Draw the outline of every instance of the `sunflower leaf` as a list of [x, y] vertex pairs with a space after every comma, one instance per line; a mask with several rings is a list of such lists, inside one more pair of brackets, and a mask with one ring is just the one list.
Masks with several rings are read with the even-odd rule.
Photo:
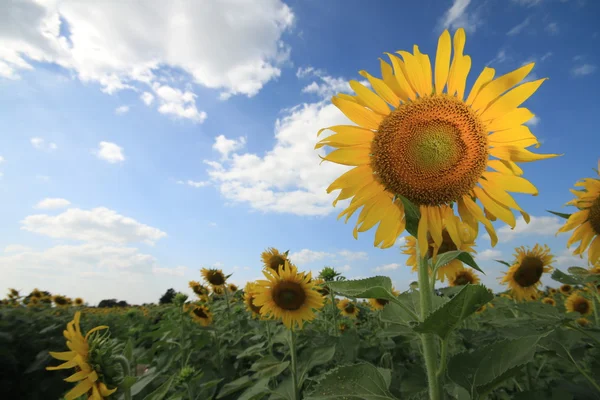
[[338, 294], [348, 297], [363, 298], [373, 298], [389, 300], [396, 298], [392, 293], [392, 283], [390, 277], [378, 276], [369, 278], [357, 280], [337, 281], [329, 282], [328, 284], [331, 290]]
[[245, 375], [235, 380], [225, 384], [221, 389], [219, 393], [216, 398], [219, 399], [246, 388], [251, 385], [253, 381], [251, 379], [248, 375]]
[[509, 263], [502, 260], [493, 260], [504, 265], [510, 268], [512, 266]]
[[483, 272], [476, 263], [472, 256], [468, 253], [460, 250], [456, 250], [454, 251], [449, 251], [437, 256], [436, 261], [434, 265], [434, 273], [436, 273], [438, 269], [446, 265], [455, 259], [457, 259], [470, 266], [480, 272], [483, 273]]
[[571, 274], [581, 276], [586, 276], [590, 274], [589, 270], [586, 269], [581, 267], [580, 267], [573, 266], [568, 268], [568, 272]]
[[299, 378], [300, 387], [308, 375], [308, 372], [314, 367], [328, 363], [334, 356], [336, 349], [336, 344], [324, 347], [312, 347], [308, 348], [301, 353], [298, 368], [300, 373]]
[[561, 271], [557, 269], [552, 273], [551, 277], [552, 279], [564, 284], [575, 285], [581, 284], [583, 282], [578, 277], [574, 277], [574, 276], [566, 274]]
[[396, 195], [402, 202], [404, 207], [406, 223], [405, 228], [412, 236], [416, 238], [417, 234], [420, 216], [420, 212], [418, 206], [417, 206], [405, 197], [400, 195]]
[[156, 389], [156, 390], [144, 397], [144, 400], [160, 400], [164, 399], [172, 385], [176, 375], [172, 375], [169, 379]]
[[447, 338], [448, 334], [464, 320], [476, 311], [478, 308], [492, 300], [495, 297], [482, 285], [469, 285], [463, 286], [462, 290], [450, 300], [434, 311], [421, 323], [412, 328], [419, 333], [434, 333], [443, 339]]
[[351, 398], [369, 400], [373, 400], [396, 399], [388, 389], [388, 382], [379, 369], [372, 365], [367, 363], [363, 363], [347, 366], [339, 367], [325, 374], [312, 393], [305, 397], [305, 400], [339, 400]]
[[262, 378], [268, 378], [275, 377], [279, 375], [288, 368], [290, 362], [286, 361], [282, 362], [273, 356], [268, 355], [255, 362], [249, 369], [257, 373], [253, 377], [258, 379]]
[[549, 210], [545, 210], [548, 212], [555, 215], [565, 219], [567, 219], [573, 214], [569, 214], [557, 212]]

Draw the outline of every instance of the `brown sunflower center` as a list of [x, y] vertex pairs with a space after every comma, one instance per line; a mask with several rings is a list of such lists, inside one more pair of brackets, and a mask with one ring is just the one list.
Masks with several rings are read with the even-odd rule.
[[285, 266], [285, 258], [280, 255], [273, 255], [269, 260], [269, 268], [270, 268], [277, 272], [279, 271], [279, 266]]
[[488, 153], [487, 133], [483, 124], [473, 110], [455, 97], [443, 95], [435, 95], [402, 105], [391, 113], [382, 121], [371, 147], [372, 158], [371, 165], [378, 179], [390, 192], [402, 195], [418, 205], [427, 205], [434, 206], [451, 203], [469, 192], [476, 184], [487, 165]]
[[247, 303], [250, 308], [254, 313], [259, 314], [262, 307], [260, 307], [256, 306], [253, 302], [254, 300], [254, 296], [250, 296], [247, 301]]
[[61, 305], [66, 305], [67, 303], [67, 302], [66, 298], [60, 297], [55, 297], [54, 301], [55, 301], [56, 304]]
[[389, 302], [388, 300], [384, 299], [376, 299], [376, 301], [379, 305], [384, 306], [388, 304]]
[[299, 283], [293, 282], [280, 282], [273, 288], [272, 293], [273, 300], [278, 307], [285, 310], [298, 310], [301, 306], [305, 304], [306, 296], [305, 290]]
[[589, 210], [589, 214], [588, 219], [592, 228], [597, 235], [600, 235], [600, 195], [594, 202], [590, 208]]
[[473, 278], [471, 274], [466, 271], [462, 271], [456, 274], [454, 281], [454, 284], [458, 286], [462, 285], [471, 284], [473, 283]]
[[212, 285], [219, 286], [224, 284], [225, 282], [225, 278], [223, 274], [221, 272], [212, 270], [210, 271], [209, 271], [207, 275], [207, 279]]
[[[457, 246], [456, 246], [445, 228], [442, 232], [442, 243], [438, 250], [437, 254], [442, 254], [450, 251], [454, 251], [458, 250]], [[430, 234], [428, 236], [429, 248], [428, 247], [427, 257], [432, 259], [435, 246], [436, 246], [434, 241]]]
[[583, 298], [579, 298], [574, 304], [574, 309], [581, 314], [586, 314], [588, 313], [590, 309], [590, 305], [588, 300]]
[[207, 319], [208, 317], [208, 316], [204, 310], [203, 308], [199, 307], [193, 309], [193, 313], [198, 317], [203, 319]]
[[355, 310], [355, 308], [354, 304], [350, 303], [349, 303], [344, 307], [344, 311], [349, 314], [353, 314]]
[[519, 267], [514, 274], [514, 280], [522, 287], [529, 287], [534, 285], [538, 283], [542, 275], [544, 266], [543, 262], [539, 257], [531, 256], [525, 256], [521, 263]]
[[569, 293], [572, 289], [571, 285], [565, 284], [560, 287], [560, 291], [564, 293]]

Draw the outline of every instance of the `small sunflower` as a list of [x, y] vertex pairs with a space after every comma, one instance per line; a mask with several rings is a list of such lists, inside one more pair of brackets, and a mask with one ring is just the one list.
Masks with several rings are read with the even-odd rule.
[[[581, 255], [588, 249], [588, 262], [593, 265], [600, 261], [600, 179], [594, 178], [585, 178], [574, 185], [583, 189], [581, 190], [570, 190], [576, 197], [571, 201], [565, 204], [577, 207], [578, 211], [572, 214], [557, 233], [566, 232], [575, 229], [572, 235], [567, 242], [567, 249], [576, 242], [580, 242], [579, 246], [572, 253], [576, 255]], [[600, 160], [598, 160], [598, 167], [600, 168]], [[600, 173], [600, 169], [597, 172]]]
[[539, 297], [540, 293], [536, 288], [535, 292], [531, 292], [526, 300], [531, 301], [536, 301]]
[[486, 310], [487, 306], [486, 305], [482, 305], [482, 306], [478, 308], [475, 312], [478, 314], [479, 314]]
[[350, 325], [345, 322], [340, 322], [338, 325], [339, 331], [343, 333], [344, 332], [350, 328]]
[[546, 297], [542, 299], [542, 303], [551, 305], [552, 306], [556, 306], [556, 302], [553, 298], [547, 297]]
[[118, 388], [108, 389], [105, 383], [101, 381], [100, 376], [91, 364], [90, 353], [90, 344], [88, 340], [91, 334], [97, 331], [108, 328], [108, 326], [99, 326], [92, 329], [83, 336], [80, 326], [81, 311], [77, 311], [74, 316], [74, 320], [67, 324], [67, 329], [63, 332], [66, 339], [67, 347], [71, 350], [64, 352], [48, 352], [53, 358], [66, 362], [60, 365], [53, 367], [46, 367], [47, 370], [57, 370], [75, 368], [76, 372], [65, 380], [68, 382], [79, 382], [75, 387], [64, 396], [65, 400], [73, 400], [87, 393], [87, 399], [102, 400], [115, 392]]
[[13, 288], [10, 288], [9, 291], [9, 297], [13, 298], [15, 297], [19, 297], [19, 291]]
[[40, 303], [40, 298], [36, 297], [30, 297], [29, 301], [27, 305], [29, 306], [27, 307], [35, 307], [39, 305]]
[[214, 287], [225, 285], [226, 279], [221, 269], [208, 269], [204, 268], [200, 271], [202, 275], [206, 281], [208, 283]]
[[281, 253], [275, 248], [269, 248], [261, 253], [261, 258], [265, 268], [269, 268], [278, 273], [279, 266], [285, 266], [286, 261], [289, 261], [287, 256], [287, 252]]
[[588, 299], [577, 292], [572, 293], [567, 299], [565, 303], [565, 307], [568, 312], [577, 312], [583, 316], [586, 316], [592, 313], [593, 309], [592, 302]]
[[74, 299], [73, 303], [75, 306], [79, 306], [83, 305], [84, 302], [82, 298], [81, 298], [78, 297]]
[[356, 318], [359, 312], [359, 308], [353, 303], [348, 299], [343, 299], [337, 304], [337, 308], [340, 310], [342, 315], [352, 318]]
[[578, 325], [582, 327], [586, 327], [586, 326], [590, 325], [590, 321], [588, 319], [581, 317], [583, 318], [578, 318], [576, 321]]
[[213, 286], [212, 289], [212, 294], [220, 296], [224, 294], [224, 290], [222, 286]]
[[51, 304], [53, 302], [53, 298], [50, 296], [42, 296], [40, 299], [41, 303], [46, 304]]
[[288, 329], [294, 329], [296, 325], [301, 329], [304, 321], [312, 321], [315, 317], [314, 309], [321, 309], [324, 304], [323, 298], [317, 291], [314, 282], [311, 282], [311, 273], [306, 274], [298, 272], [295, 266], [286, 261], [285, 265], [279, 267], [278, 273], [268, 267], [262, 272], [267, 279], [256, 281], [256, 297], [253, 304], [261, 308], [260, 312], [262, 317], [271, 317], [281, 320]]
[[34, 297], [39, 299], [39, 298], [43, 297], [43, 293], [36, 288], [30, 293], [30, 297]]
[[[473, 248], [477, 233], [466, 224], [456, 220], [455, 225], [460, 228], [456, 231], [449, 232], [445, 226], [442, 232], [442, 241], [441, 245], [436, 244], [431, 235], [428, 233], [428, 244], [427, 257], [431, 259], [434, 263], [438, 255], [451, 251], [460, 250], [471, 253], [475, 253]], [[403, 253], [410, 256], [407, 261], [407, 265], [412, 267], [412, 272], [417, 272], [418, 268], [418, 262], [416, 258], [416, 253], [417, 239], [409, 235], [406, 239]], [[462, 261], [455, 259], [438, 269], [437, 279], [443, 282], [464, 268]], [[458, 217], [454, 216], [452, 218], [458, 220]]]
[[560, 286], [559, 290], [561, 294], [565, 295], [569, 295], [572, 291], [573, 289], [571, 285], [567, 284], [564, 284]]
[[[507, 192], [513, 192], [537, 195], [538, 191], [530, 182], [520, 176], [524, 172], [515, 164], [556, 157], [552, 154], [536, 154], [526, 149], [532, 145], [539, 146], [539, 142], [524, 123], [534, 116], [530, 111], [519, 106], [538, 90], [545, 78], [520, 84], [533, 69], [534, 63], [527, 64], [514, 71], [494, 79], [495, 69], [485, 67], [465, 100], [466, 81], [471, 65], [471, 58], [463, 53], [466, 40], [465, 30], [461, 28], [456, 31], [454, 38], [454, 56], [451, 62], [452, 38], [446, 29], [439, 38], [434, 71], [429, 57], [414, 46], [414, 52], [398, 51], [400, 57], [388, 53], [392, 66], [381, 59], [382, 80], [363, 71], [359, 73], [368, 80], [374, 92], [357, 81], [349, 81], [356, 95], [338, 94], [331, 102], [358, 126], [340, 125], [328, 127], [335, 133], [316, 144], [316, 149], [327, 146], [337, 149], [325, 155], [323, 160], [354, 167], [333, 182], [326, 191], [342, 190], [333, 204], [340, 200], [352, 198], [348, 207], [339, 215], [348, 219], [363, 206], [353, 233], [355, 237], [379, 224], [375, 236], [375, 246], [386, 248], [393, 246], [406, 225], [404, 205], [396, 195], [402, 195], [418, 207], [421, 215], [418, 230], [418, 241], [421, 255], [427, 252], [429, 232], [437, 245], [441, 247], [443, 222], [452, 225], [450, 231], [457, 231], [455, 212], [477, 232], [479, 223], [485, 226], [494, 246], [497, 242], [497, 236], [491, 221], [497, 218], [514, 228], [516, 223], [512, 210], [519, 211], [528, 223], [529, 217]], [[478, 198], [482, 206], [475, 204]]]
[[184, 311], [190, 314], [193, 320], [201, 325], [206, 327], [206, 326], [210, 325], [213, 319], [213, 315], [206, 306], [202, 305], [197, 305], [192, 303], [184, 304]]
[[249, 281], [244, 288], [244, 301], [246, 308], [251, 314], [253, 318], [260, 318], [260, 313], [261, 307], [259, 307], [254, 304], [254, 300], [256, 295], [256, 291], [255, 284]]
[[557, 292], [558, 291], [554, 288], [550, 288], [548, 291], [550, 295], [555, 295]]
[[189, 284], [190, 289], [198, 296], [208, 295], [209, 293], [209, 289], [204, 286], [200, 283], [196, 281], [190, 281]]
[[501, 281], [502, 284], [508, 284], [513, 296], [518, 300], [531, 300], [531, 296], [535, 295], [537, 300], [538, 287], [541, 285], [541, 278], [543, 273], [553, 271], [550, 265], [553, 261], [553, 257], [550, 253], [550, 249], [546, 246], [541, 246], [536, 244], [533, 249], [526, 249], [523, 246], [516, 249], [516, 261], [506, 272]]
[[60, 295], [56, 295], [52, 297], [52, 300], [56, 306], [61, 307], [65, 307], [71, 304], [71, 303], [70, 299], [65, 296]]
[[468, 284], [478, 284], [480, 281], [479, 277], [470, 269], [461, 269], [456, 272], [449, 280], [449, 286], [460, 286]]
[[[375, 310], [383, 310], [384, 306], [388, 304], [389, 304], [389, 300], [384, 299], [380, 299], [370, 298], [369, 303], [372, 309]], [[397, 297], [401, 293], [394, 288], [392, 288], [392, 294]]]
[[322, 295], [325, 299], [325, 301], [329, 301], [328, 297], [330, 293], [330, 291], [324, 279], [318, 278], [311, 281], [313, 282], [318, 293]]
[[238, 290], [238, 288], [235, 284], [231, 283], [227, 286], [227, 290], [228, 288], [229, 292], [234, 293]]

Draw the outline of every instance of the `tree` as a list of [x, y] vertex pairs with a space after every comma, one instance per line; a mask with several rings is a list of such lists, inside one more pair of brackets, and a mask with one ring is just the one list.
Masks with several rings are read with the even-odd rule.
[[174, 296], [175, 298], [176, 292], [173, 288], [171, 288], [166, 291], [166, 293], [160, 298], [159, 303], [160, 304], [167, 304], [172, 303]]
[[98, 305], [99, 308], [111, 308], [117, 306], [117, 300], [115, 299], [107, 299], [100, 301]]

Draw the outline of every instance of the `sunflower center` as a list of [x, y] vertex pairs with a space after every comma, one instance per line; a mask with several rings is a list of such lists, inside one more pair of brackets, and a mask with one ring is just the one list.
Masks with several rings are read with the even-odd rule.
[[344, 311], [349, 314], [353, 314], [355, 310], [355, 306], [352, 304], [350, 303], [345, 306]]
[[278, 255], [275, 255], [270, 258], [269, 263], [269, 267], [278, 273], [279, 267], [281, 265], [285, 266], [285, 260], [282, 256]]
[[223, 275], [223, 274], [218, 271], [211, 271], [208, 275], [208, 276], [207, 280], [213, 285], [218, 286], [222, 285], [225, 283], [225, 279]]
[[388, 305], [389, 301], [385, 299], [376, 299], [376, 302], [382, 306]]
[[371, 150], [372, 156], [371, 166], [379, 180], [390, 192], [402, 195], [418, 205], [438, 206], [456, 201], [471, 190], [475, 186], [486, 167], [488, 156], [487, 133], [483, 124], [473, 110], [454, 97], [443, 95], [435, 95], [402, 105], [391, 113], [383, 120], [373, 141]]
[[463, 272], [459, 273], [458, 273], [454, 280], [454, 282], [457, 286], [469, 284], [473, 283], [473, 280], [470, 274]]
[[597, 235], [600, 235], [600, 195], [594, 202], [590, 208], [589, 211], [589, 216], [588, 218], [591, 226], [594, 231]]
[[534, 285], [538, 283], [543, 273], [543, 262], [540, 258], [532, 256], [526, 256], [521, 263], [514, 275], [514, 280], [522, 287], [529, 287]]
[[574, 309], [581, 314], [585, 314], [589, 312], [590, 308], [590, 306], [589, 302], [585, 299], [579, 299], [575, 304]]
[[306, 294], [303, 288], [299, 283], [293, 282], [281, 282], [274, 287], [272, 296], [274, 301], [277, 306], [285, 310], [291, 310], [289, 311], [298, 310], [305, 302], [306, 298]]
[[[437, 254], [440, 255], [450, 251], [454, 251], [459, 250], [451, 238], [448, 232], [444, 229], [442, 233], [442, 243], [439, 248]], [[435, 246], [436, 246], [434, 241], [430, 234], [428, 236], [429, 248], [428, 247], [427, 257], [432, 259]]]
[[193, 312], [197, 317], [205, 319], [208, 318], [208, 317], [203, 308], [195, 308], [193, 311]]
[[569, 293], [571, 290], [571, 286], [567, 284], [560, 286], [560, 291], [564, 293]]

